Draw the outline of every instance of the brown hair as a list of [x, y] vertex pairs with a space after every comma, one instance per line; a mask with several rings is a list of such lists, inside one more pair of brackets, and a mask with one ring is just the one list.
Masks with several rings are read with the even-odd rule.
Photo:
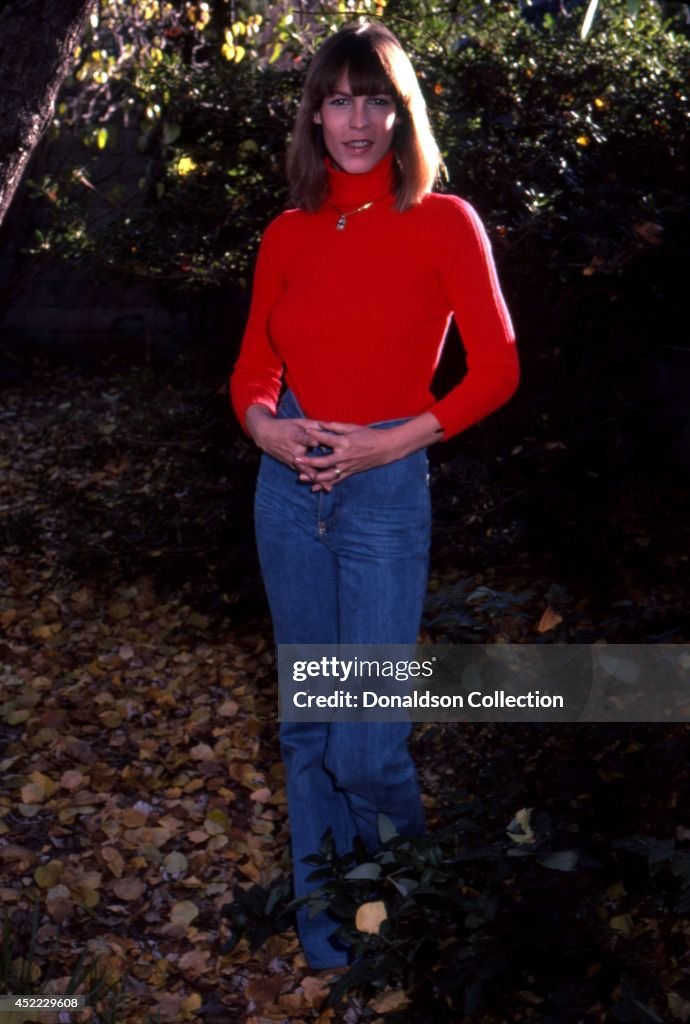
[[394, 98], [400, 123], [396, 127], [393, 141], [396, 207], [400, 212], [417, 203], [431, 190], [443, 165], [429, 122], [426, 106], [412, 65], [396, 36], [380, 23], [354, 23], [346, 26], [325, 41], [318, 49], [310, 64], [287, 158], [287, 171], [293, 203], [301, 209], [313, 212], [324, 202], [328, 189], [328, 177], [324, 162], [326, 152], [321, 125], [314, 123], [314, 117], [326, 97], [333, 94], [342, 75], [346, 73], [353, 95], [371, 95], [388, 94]]

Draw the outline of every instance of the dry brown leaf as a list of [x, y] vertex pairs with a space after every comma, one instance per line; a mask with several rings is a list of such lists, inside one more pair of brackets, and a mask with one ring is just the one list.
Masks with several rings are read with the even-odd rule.
[[409, 1004], [409, 1000], [404, 989], [399, 989], [392, 991], [387, 991], [380, 994], [371, 1001], [369, 1005], [375, 1012], [382, 1014], [402, 1009]]
[[192, 901], [186, 900], [176, 902], [172, 907], [170, 914], [170, 921], [176, 925], [188, 926], [199, 915], [199, 908]]
[[84, 784], [85, 778], [81, 772], [75, 769], [71, 769], [64, 772], [60, 779], [60, 786], [70, 791], [74, 791]]
[[676, 1019], [686, 1022], [690, 1019], [690, 1002], [674, 990], [667, 993], [668, 1008], [672, 1016]]
[[209, 838], [209, 833], [199, 830], [193, 830], [186, 834], [186, 838], [194, 844], [198, 844], [207, 842]]
[[215, 753], [212, 747], [204, 743], [200, 743], [191, 748], [189, 752], [190, 756], [193, 760], [206, 761], [210, 761], [215, 760]]
[[537, 632], [542, 634], [554, 628], [563, 621], [562, 616], [558, 613], [549, 605], [544, 611], [537, 626]]
[[115, 847], [109, 846], [103, 846], [100, 851], [103, 859], [114, 877], [121, 878], [125, 867], [125, 862], [121, 854]]
[[179, 967], [185, 974], [189, 978], [193, 980], [202, 974], [211, 970], [212, 965], [207, 962], [211, 953], [207, 950], [203, 951], [197, 950], [190, 950], [181, 957], [179, 961]]
[[20, 793], [22, 801], [26, 804], [38, 804], [44, 801], [47, 795], [43, 786], [34, 782], [30, 782], [21, 787]]
[[326, 999], [330, 990], [330, 984], [326, 978], [319, 978], [308, 975], [301, 980], [300, 985], [304, 993], [304, 997], [308, 1005], [318, 1010]]
[[188, 865], [188, 861], [185, 855], [178, 851], [173, 851], [164, 858], [162, 865], [163, 869], [170, 874], [181, 875], [187, 870]]
[[113, 882], [111, 886], [112, 890], [118, 898], [128, 902], [138, 899], [142, 895], [146, 889], [146, 885], [141, 879], [131, 876], [120, 878]]
[[254, 977], [249, 980], [244, 994], [254, 1002], [258, 1011], [263, 1012], [267, 1006], [274, 1005], [281, 992], [293, 982], [290, 977], [276, 975], [278, 976]]
[[125, 827], [133, 829], [143, 826], [146, 822], [148, 814], [139, 808], [130, 807], [122, 810], [120, 814], [120, 820]]

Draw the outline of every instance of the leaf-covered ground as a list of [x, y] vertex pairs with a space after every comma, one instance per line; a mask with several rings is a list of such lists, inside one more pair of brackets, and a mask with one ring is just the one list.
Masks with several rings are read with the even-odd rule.
[[[228, 930], [220, 912], [236, 885], [267, 884], [290, 871], [284, 781], [277, 745], [276, 692], [270, 630], [250, 533], [255, 454], [233, 425], [223, 383], [198, 380], [190, 365], [161, 373], [146, 369], [85, 374], [65, 368], [37, 368], [30, 386], [5, 390], [0, 407], [0, 626], [0, 903], [6, 912], [4, 977], [24, 973], [27, 992], [64, 988], [81, 953], [113, 987], [112, 996], [73, 1020], [150, 1021], [372, 1021], [401, 999], [394, 992], [325, 1009], [327, 982], [309, 972], [292, 931], [274, 937], [253, 954], [244, 939], [230, 955], [221, 951]], [[568, 641], [682, 639], [687, 624], [680, 567], [684, 536], [650, 514], [625, 522], [617, 558], [626, 564], [626, 545], [639, 551], [661, 548], [666, 567], [644, 588], [643, 572], [609, 604], [594, 603], [579, 582], [554, 575], [553, 561], [528, 548], [517, 476], [502, 485], [483, 470], [480, 454], [434, 464], [438, 514], [425, 631], [432, 639], [505, 639], [529, 641], [550, 630]], [[431, 827], [440, 812], [444, 788], [481, 784], [497, 793], [490, 827], [507, 820], [527, 796], [556, 799], [533, 775], [535, 758], [562, 769], [579, 757], [576, 728], [563, 727], [557, 736], [505, 726], [421, 727], [415, 740]], [[647, 819], [671, 828], [675, 787], [645, 808]], [[620, 745], [623, 727], [601, 736], [602, 752]], [[27, 954], [34, 906], [40, 916], [30, 963]], [[560, 452], [548, 439], [541, 443], [544, 464]], [[675, 1016], [686, 1021], [690, 1005], [678, 994]]]

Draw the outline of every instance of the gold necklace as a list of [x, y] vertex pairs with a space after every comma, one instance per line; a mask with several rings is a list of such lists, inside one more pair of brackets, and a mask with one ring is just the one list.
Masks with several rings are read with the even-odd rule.
[[375, 201], [370, 201], [347, 213], [341, 212], [336, 224], [336, 230], [342, 231], [345, 229], [347, 222], [347, 218], [359, 212], [361, 212], [373, 206]]

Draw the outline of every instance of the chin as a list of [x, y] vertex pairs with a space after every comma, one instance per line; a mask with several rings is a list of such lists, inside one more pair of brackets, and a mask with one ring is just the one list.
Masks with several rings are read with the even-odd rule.
[[381, 155], [373, 155], [367, 154], [366, 157], [345, 157], [339, 166], [347, 173], [360, 174], [366, 173], [376, 166], [381, 159]]

